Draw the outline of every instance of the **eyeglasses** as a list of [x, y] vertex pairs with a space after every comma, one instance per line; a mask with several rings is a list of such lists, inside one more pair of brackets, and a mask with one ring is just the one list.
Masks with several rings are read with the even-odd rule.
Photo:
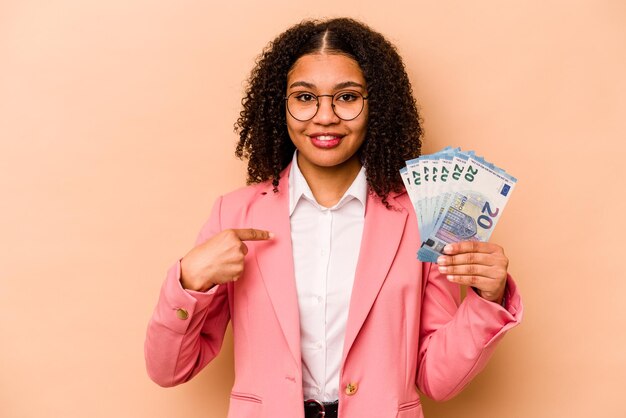
[[312, 93], [304, 91], [296, 91], [285, 97], [288, 113], [295, 119], [302, 122], [310, 120], [317, 114], [319, 107], [319, 98], [324, 97], [332, 97], [331, 106], [335, 115], [346, 122], [357, 118], [362, 112], [364, 108], [364, 104], [368, 97], [364, 97], [359, 91], [341, 91], [332, 95], [316, 95]]

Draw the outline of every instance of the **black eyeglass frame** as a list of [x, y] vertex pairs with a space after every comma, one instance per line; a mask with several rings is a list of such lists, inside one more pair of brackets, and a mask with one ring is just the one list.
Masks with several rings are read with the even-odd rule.
[[[365, 102], [370, 96], [365, 96], [361, 93], [357, 91], [343, 91], [333, 94], [317, 95], [313, 93], [305, 91], [295, 91], [284, 97], [286, 107], [289, 114], [297, 121], [304, 122], [312, 120], [317, 114], [319, 110], [320, 104], [319, 97], [331, 97], [331, 107], [335, 115], [340, 119], [344, 121], [351, 121], [359, 117], [363, 110], [365, 106]], [[315, 97], [317, 102], [316, 107], [316, 111], [310, 118], [306, 119], [299, 119], [295, 117], [289, 108], [288, 103], [289, 98], [295, 94], [309, 94]], [[361, 110], [357, 114], [357, 115], [350, 119], [345, 119], [338, 115], [335, 109], [334, 97], [342, 95], [347, 93], [356, 94], [361, 96], [363, 100]]]

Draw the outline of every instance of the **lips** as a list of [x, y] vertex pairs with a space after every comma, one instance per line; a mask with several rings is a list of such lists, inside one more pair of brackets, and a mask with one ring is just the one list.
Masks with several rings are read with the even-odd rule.
[[340, 134], [334, 133], [317, 133], [309, 135], [311, 142], [315, 147], [323, 149], [329, 149], [337, 147], [341, 142], [344, 136]]

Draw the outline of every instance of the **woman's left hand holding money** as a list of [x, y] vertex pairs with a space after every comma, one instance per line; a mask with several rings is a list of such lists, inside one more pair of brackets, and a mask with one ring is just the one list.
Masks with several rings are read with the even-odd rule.
[[447, 277], [450, 281], [473, 287], [481, 298], [501, 304], [505, 293], [507, 278], [508, 259], [505, 255], [502, 247], [494, 243], [473, 241], [464, 241], [446, 245], [444, 249], [444, 255], [440, 256], [437, 261], [439, 271]]

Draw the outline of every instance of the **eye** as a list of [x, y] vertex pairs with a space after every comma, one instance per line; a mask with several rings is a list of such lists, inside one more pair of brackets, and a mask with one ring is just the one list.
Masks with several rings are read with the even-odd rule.
[[355, 92], [340, 92], [335, 95], [335, 99], [336, 101], [345, 102], [353, 102], [359, 99], [359, 94]]
[[294, 94], [295, 99], [300, 102], [307, 103], [314, 102], [317, 100], [315, 95], [311, 93], [305, 92], [300, 93]]

